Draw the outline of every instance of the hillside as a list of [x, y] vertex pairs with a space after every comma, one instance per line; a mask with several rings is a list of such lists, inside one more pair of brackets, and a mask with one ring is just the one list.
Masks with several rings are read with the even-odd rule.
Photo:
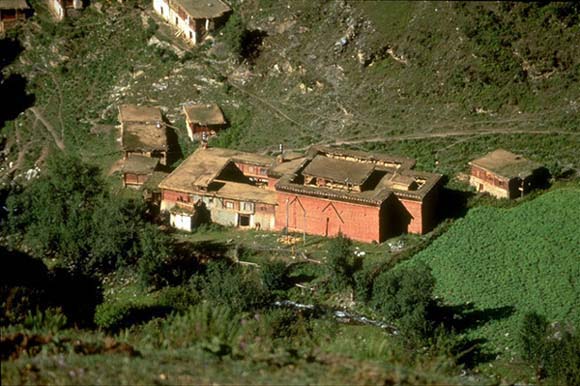
[[580, 324], [580, 288], [578, 284], [580, 269], [578, 262], [580, 218], [580, 191], [577, 187], [550, 192], [514, 208], [504, 209], [481, 207], [471, 210], [465, 218], [459, 220], [443, 235], [436, 240], [427, 248], [412, 258], [409, 265], [421, 261], [426, 262], [432, 269], [437, 282], [436, 291], [446, 304], [468, 307], [493, 315], [495, 310], [498, 315], [469, 333], [475, 338], [483, 338], [490, 342], [488, 347], [508, 355], [515, 353], [519, 325], [524, 314], [532, 311], [544, 315], [552, 322], [570, 323], [578, 328]]
[[[216, 101], [223, 107], [231, 127], [215, 143], [250, 150], [273, 150], [279, 142], [299, 149], [314, 143], [350, 142], [352, 146], [379, 146], [381, 150], [430, 158], [425, 167], [434, 169], [434, 159], [443, 160], [440, 172], [462, 171], [467, 160], [496, 146], [505, 146], [547, 163], [552, 169], [579, 168], [575, 147], [578, 142], [580, 82], [580, 48], [573, 42], [580, 32], [576, 4], [497, 4], [362, 2], [246, 1], [232, 4], [251, 32], [247, 38], [252, 48], [241, 63], [232, 59], [218, 36], [214, 47], [187, 48], [152, 12], [149, 2], [134, 1], [123, 4], [95, 2], [80, 18], [55, 25], [42, 2], [34, 2], [36, 14], [17, 36], [24, 51], [3, 72], [23, 74], [35, 107], [5, 126], [9, 162], [25, 154], [19, 165], [23, 170], [56, 145], [82, 153], [85, 159], [108, 166], [119, 156], [111, 126], [116, 124], [116, 105], [129, 102], [161, 104], [181, 143], [178, 156], [189, 153], [192, 147], [185, 138], [181, 104], [188, 102]], [[454, 150], [456, 144], [462, 147], [461, 154], [436, 154]]]

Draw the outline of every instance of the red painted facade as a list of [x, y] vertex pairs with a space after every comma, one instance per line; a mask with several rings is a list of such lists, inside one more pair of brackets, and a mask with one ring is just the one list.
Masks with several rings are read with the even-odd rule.
[[283, 230], [286, 226], [286, 221], [288, 217], [288, 230], [296, 232], [302, 232], [330, 237], [335, 236], [340, 232], [351, 239], [366, 242], [382, 242], [380, 220], [381, 207], [362, 205], [339, 201], [333, 201], [310, 196], [292, 194], [278, 191], [277, 196], [278, 205], [276, 207], [276, 230]]

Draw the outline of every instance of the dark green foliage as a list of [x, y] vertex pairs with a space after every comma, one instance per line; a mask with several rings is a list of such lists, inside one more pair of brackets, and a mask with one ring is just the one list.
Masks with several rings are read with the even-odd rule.
[[524, 317], [520, 331], [520, 339], [522, 348], [523, 358], [539, 367], [540, 365], [544, 348], [544, 340], [547, 333], [549, 324], [544, 317], [535, 313], [527, 313]]
[[96, 279], [77, 272], [73, 273], [61, 268], [49, 270], [41, 260], [33, 258], [25, 254], [0, 248], [0, 255], [2, 259], [2, 273], [0, 291], [1, 306], [0, 315], [0, 325], [20, 323], [33, 316], [33, 319], [43, 318], [42, 314], [49, 309], [60, 309], [70, 324], [82, 326], [91, 325], [95, 308], [102, 300], [102, 291], [100, 282]]
[[225, 26], [221, 31], [223, 35], [220, 40], [224, 42], [235, 56], [238, 57], [242, 54], [244, 36], [246, 33], [246, 26], [242, 18], [238, 12], [236, 12], [230, 16]]
[[430, 335], [433, 327], [429, 318], [429, 310], [432, 304], [435, 281], [428, 266], [421, 264], [414, 267], [395, 269], [383, 273], [376, 278], [373, 287], [371, 304], [386, 320], [394, 323], [400, 328], [402, 332], [410, 338], [424, 338]]
[[353, 275], [354, 285], [354, 294], [356, 301], [367, 302], [371, 300], [372, 294], [373, 284], [376, 277], [384, 265], [383, 263], [377, 263], [364, 266]]
[[551, 382], [561, 385], [579, 385], [580, 379], [580, 337], [569, 330], [558, 324], [550, 325], [544, 316], [534, 313], [530, 313], [525, 315], [519, 331], [520, 342], [522, 349], [522, 357], [535, 368], [538, 377], [547, 377]]
[[270, 300], [270, 294], [265, 290], [256, 276], [249, 272], [245, 272], [239, 267], [222, 260], [209, 263], [208, 265], [206, 275], [203, 281], [203, 297], [215, 304], [226, 305], [236, 312], [247, 311], [265, 306]]
[[156, 228], [146, 226], [144, 219], [145, 206], [140, 202], [110, 197], [106, 190], [98, 168], [86, 164], [74, 156], [57, 154], [49, 158], [41, 177], [29, 186], [20, 194], [10, 196], [7, 202], [9, 210], [9, 224], [13, 233], [22, 233], [24, 243], [32, 247], [36, 254], [59, 257], [71, 269], [85, 273], [106, 272], [113, 270], [119, 266], [134, 263], [136, 259], [142, 256], [146, 258], [163, 257], [168, 254], [169, 248], [167, 240]]
[[353, 286], [353, 275], [360, 265], [360, 260], [354, 256], [352, 246], [352, 240], [340, 234], [329, 242], [329, 246], [327, 258], [327, 262], [330, 278], [330, 285], [334, 290], [341, 291]]
[[288, 276], [288, 268], [287, 264], [283, 261], [279, 260], [272, 260], [266, 262], [261, 265], [260, 270], [260, 274], [262, 282], [264, 285], [265, 289], [271, 292], [274, 291], [282, 291], [287, 290], [292, 285]]
[[159, 304], [165, 306], [169, 307], [178, 312], [183, 312], [192, 306], [197, 304], [201, 301], [201, 297], [198, 291], [191, 285], [182, 285], [175, 287], [167, 287], [160, 291], [159, 295]]

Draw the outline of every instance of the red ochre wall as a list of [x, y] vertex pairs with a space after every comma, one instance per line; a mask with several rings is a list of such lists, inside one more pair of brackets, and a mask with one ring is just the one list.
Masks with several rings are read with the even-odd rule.
[[[339, 201], [332, 201], [320, 198], [286, 193], [278, 191], [277, 196], [278, 205], [276, 207], [276, 230], [283, 230], [286, 226], [286, 215], [288, 206], [288, 227], [290, 231], [301, 232], [331, 237], [336, 236], [339, 232], [352, 239], [364, 242], [382, 241], [380, 234], [380, 207], [355, 204]], [[306, 221], [306, 230], [303, 226]]]
[[187, 193], [178, 192], [164, 189], [163, 191], [162, 189], [162, 200], [174, 202], [180, 201], [184, 202], [188, 202], [190, 201], [189, 196]]
[[407, 232], [410, 233], [420, 234], [424, 233], [423, 218], [423, 207], [421, 202], [403, 199], [398, 198], [399, 200], [408, 212], [410, 216], [410, 221], [408, 225]]

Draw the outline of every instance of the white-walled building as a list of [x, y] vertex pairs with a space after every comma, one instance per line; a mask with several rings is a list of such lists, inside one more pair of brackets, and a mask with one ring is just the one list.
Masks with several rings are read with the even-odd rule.
[[63, 20], [65, 17], [72, 16], [73, 13], [77, 12], [82, 9], [84, 5], [82, 0], [48, 0], [49, 7], [51, 11], [59, 21]]
[[176, 35], [181, 36], [195, 45], [199, 44], [212, 31], [224, 24], [231, 12], [231, 8], [227, 4], [221, 0], [153, 0], [153, 6], [156, 12], [171, 25], [178, 30]]

